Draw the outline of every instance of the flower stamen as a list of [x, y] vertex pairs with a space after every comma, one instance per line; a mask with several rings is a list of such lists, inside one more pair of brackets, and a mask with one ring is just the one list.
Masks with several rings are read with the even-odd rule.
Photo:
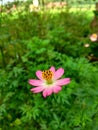
[[97, 38], [97, 34], [95, 34], [91, 35], [95, 38]]
[[52, 79], [53, 75], [54, 75], [52, 71], [48, 70], [46, 70], [42, 72], [42, 78], [49, 82], [53, 80]]

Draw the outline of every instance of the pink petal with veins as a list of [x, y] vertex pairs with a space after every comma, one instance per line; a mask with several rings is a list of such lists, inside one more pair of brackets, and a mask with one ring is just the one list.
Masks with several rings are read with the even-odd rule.
[[53, 86], [53, 92], [55, 93], [59, 93], [57, 92], [61, 91], [62, 88], [59, 86], [55, 86], [54, 88]]
[[53, 72], [54, 74], [55, 72], [55, 67], [53, 65], [49, 70]]
[[43, 96], [46, 97], [52, 94], [53, 90], [52, 92], [52, 88], [46, 88], [43, 92]]
[[59, 86], [65, 85], [70, 83], [70, 78], [62, 78], [64, 79], [60, 79], [56, 81], [56, 84]]
[[36, 73], [36, 75], [41, 81], [42, 79], [42, 71], [38, 70]]
[[31, 79], [28, 81], [30, 85], [35, 86], [41, 86], [43, 82], [41, 80], [37, 80]]
[[61, 78], [61, 77], [64, 73], [64, 69], [62, 68], [60, 68], [55, 72], [54, 77], [55, 80]]
[[36, 87], [31, 89], [31, 90], [33, 93], [37, 93], [42, 92], [45, 88], [42, 86], [38, 87]]

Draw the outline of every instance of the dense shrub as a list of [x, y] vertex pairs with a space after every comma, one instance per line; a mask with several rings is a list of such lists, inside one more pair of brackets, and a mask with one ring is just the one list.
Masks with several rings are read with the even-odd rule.
[[[84, 48], [84, 44], [89, 41], [88, 36], [91, 31], [88, 24], [90, 20], [87, 16], [81, 13], [76, 15], [73, 13], [63, 11], [61, 12], [50, 13], [48, 12], [31, 12], [33, 13], [26, 12], [22, 12], [18, 14], [4, 15], [1, 27], [0, 34], [0, 47], [1, 51], [0, 60], [1, 64], [0, 67], [0, 129], [3, 130], [41, 130], [88, 130], [97, 130], [98, 128], [98, 79], [97, 81], [98, 73], [98, 62], [91, 63], [84, 57], [89, 54], [89, 50]], [[30, 92], [31, 87], [28, 83], [28, 80], [32, 78], [36, 78], [35, 73], [38, 70], [44, 70], [49, 68], [51, 66], [55, 66], [56, 68], [63, 67], [65, 71], [64, 77], [71, 77], [71, 83], [65, 87], [64, 85], [61, 91], [57, 94], [53, 94], [47, 98], [43, 98], [41, 94], [34, 94]], [[78, 21], [82, 21], [81, 23]]]
[[[40, 129], [44, 130], [49, 129], [49, 130], [54, 129], [52, 130], [66, 129], [70, 130], [71, 129], [82, 129], [86, 130], [87, 129], [91, 130], [97, 128], [98, 126], [97, 121], [98, 123], [98, 113], [97, 109], [98, 105], [97, 99], [98, 101], [98, 80], [97, 82], [98, 72], [96, 66], [92, 66], [86, 59], [82, 58], [78, 59], [74, 59], [65, 55], [63, 55], [59, 53], [54, 52], [55, 55], [59, 55], [57, 59], [53, 58], [52, 60], [46, 61], [46, 58], [40, 61], [44, 64], [40, 64], [39, 58], [33, 59], [33, 54], [32, 57], [32, 61], [27, 60], [23, 65], [19, 64], [13, 67], [11, 65], [7, 66], [6, 70], [2, 70], [0, 73], [0, 88], [1, 93], [0, 100], [1, 104], [0, 109], [0, 118], [1, 122], [0, 122], [2, 130], [3, 129], [36, 129], [34, 130]], [[36, 78], [35, 73], [37, 69], [42, 69], [42, 70], [46, 69], [51, 66], [52, 65], [53, 65], [57, 68], [62, 66], [65, 70], [64, 78], [65, 77], [70, 77], [71, 79], [71, 83], [65, 87], [63, 85], [62, 91], [57, 94], [53, 94], [45, 99], [42, 97], [41, 93], [37, 94], [32, 94], [30, 91], [31, 86], [29, 85], [28, 84], [28, 79], [32, 78]], [[50, 58], [48, 57], [47, 57], [48, 60]], [[43, 52], [40, 53], [43, 54]]]

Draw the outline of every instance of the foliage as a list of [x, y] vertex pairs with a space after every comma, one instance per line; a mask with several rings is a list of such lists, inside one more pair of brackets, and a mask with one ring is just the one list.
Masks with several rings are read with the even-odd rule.
[[[91, 63], [85, 58], [89, 53], [89, 49], [85, 48], [84, 44], [89, 41], [89, 35], [91, 31], [89, 27], [90, 19], [92, 17], [87, 17], [87, 13], [76, 13], [78, 14], [73, 13], [68, 10], [61, 10], [63, 11], [51, 12], [48, 11], [44, 12], [31, 12], [27, 11], [15, 12], [8, 15], [6, 14], [2, 15], [2, 20], [0, 34], [0, 47], [1, 51], [0, 60], [1, 64], [0, 75], [0, 130], [22, 130], [66, 130], [97, 130], [98, 128], [98, 79], [97, 81], [98, 73], [98, 62]], [[65, 87], [65, 86], [62, 87], [62, 91], [57, 94], [53, 94], [47, 98], [43, 98], [41, 94], [34, 94], [29, 91], [31, 87], [28, 83], [29, 78], [36, 78], [35, 73], [38, 69], [43, 70], [48, 69], [52, 65], [56, 67], [56, 68], [63, 67], [65, 71], [64, 77], [71, 77], [71, 83]]]

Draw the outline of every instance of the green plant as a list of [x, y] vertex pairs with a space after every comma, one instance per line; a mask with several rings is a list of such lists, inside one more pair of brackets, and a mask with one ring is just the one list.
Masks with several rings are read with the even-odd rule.
[[[88, 36], [90, 32], [89, 26], [90, 20], [85, 14], [81, 13], [72, 13], [65, 10], [60, 12], [59, 11], [54, 13], [45, 11], [46, 12], [33, 12], [31, 13], [26, 11], [14, 14], [15, 15], [10, 14], [10, 15], [3, 14], [3, 19], [1, 28], [0, 33], [0, 48], [2, 53], [0, 55], [0, 119], [0, 129], [3, 130], [53, 130], [91, 130], [98, 130], [98, 79], [97, 81], [98, 74], [98, 62], [90, 63], [85, 57], [90, 53], [84, 48], [84, 44], [88, 41]], [[65, 69], [64, 77], [71, 77], [71, 83], [67, 86], [63, 86], [62, 91], [57, 94], [54, 94], [44, 99], [40, 93], [34, 94], [30, 92], [31, 87], [28, 83], [28, 80], [32, 78], [36, 79], [35, 72], [38, 70], [47, 70], [51, 66], [55, 66], [57, 70], [60, 66]], [[1, 61], [4, 59], [5, 63]]]

